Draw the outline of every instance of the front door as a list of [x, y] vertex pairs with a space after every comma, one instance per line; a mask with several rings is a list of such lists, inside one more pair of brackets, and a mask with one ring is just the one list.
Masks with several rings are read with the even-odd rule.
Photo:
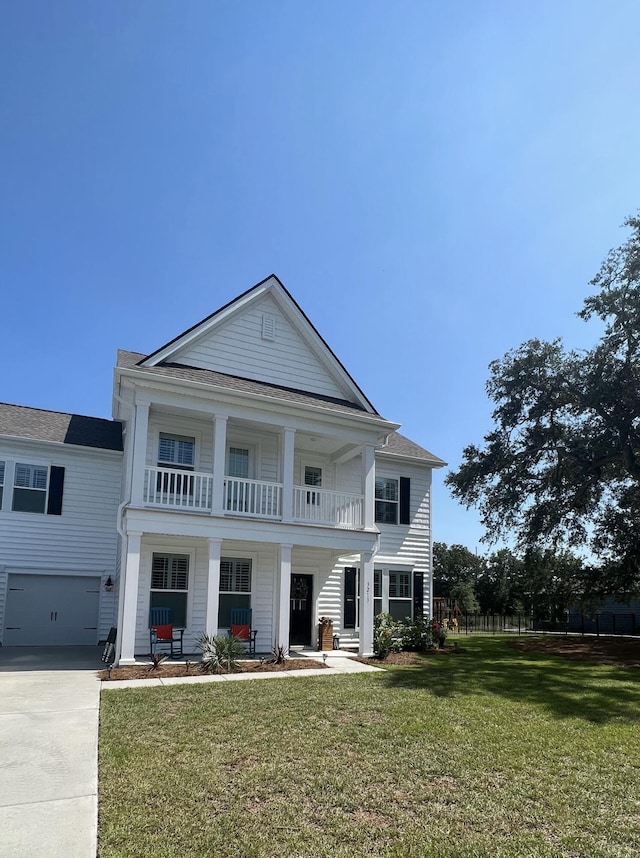
[[290, 646], [310, 646], [312, 635], [312, 613], [313, 595], [312, 591], [313, 585], [313, 575], [293, 574], [291, 578], [290, 609]]

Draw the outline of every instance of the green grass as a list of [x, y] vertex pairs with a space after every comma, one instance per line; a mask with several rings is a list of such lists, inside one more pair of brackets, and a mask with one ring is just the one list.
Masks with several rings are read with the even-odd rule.
[[603, 858], [640, 855], [640, 671], [581, 663], [511, 649], [504, 638], [468, 638], [463, 654], [425, 659], [419, 666], [391, 668], [383, 673], [335, 677], [275, 679], [103, 692], [101, 713], [99, 858], [139, 856], [158, 858], [250, 858], [401, 856], [469, 858], [513, 856]]

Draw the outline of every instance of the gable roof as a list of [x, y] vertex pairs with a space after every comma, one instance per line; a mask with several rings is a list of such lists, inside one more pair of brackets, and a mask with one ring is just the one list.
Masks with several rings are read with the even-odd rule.
[[0, 403], [0, 435], [53, 442], [72, 445], [119, 451], [123, 451], [122, 436], [122, 424], [117, 421], [66, 413], [43, 410], [29, 407], [4, 403]]
[[159, 364], [181, 364], [179, 353], [191, 344], [219, 328], [227, 321], [267, 296], [273, 299], [304, 341], [307, 347], [324, 366], [338, 387], [348, 394], [343, 401], [348, 401], [375, 415], [379, 414], [367, 397], [292, 296], [276, 275], [272, 274], [204, 319], [180, 334], [150, 354], [142, 357], [140, 365], [146, 367], [155, 366]]
[[[145, 356], [140, 353], [118, 349], [116, 366], [164, 378], [191, 381], [210, 386], [235, 391], [260, 395], [304, 405], [321, 406], [342, 413], [363, 416], [369, 414], [364, 408], [349, 401], [259, 381], [200, 368], [165, 362], [150, 366], [143, 365]], [[376, 411], [369, 416], [381, 417]]]

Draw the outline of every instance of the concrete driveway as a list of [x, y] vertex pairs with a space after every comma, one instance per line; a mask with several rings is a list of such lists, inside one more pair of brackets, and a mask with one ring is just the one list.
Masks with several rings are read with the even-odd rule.
[[101, 649], [93, 647], [25, 648], [0, 648], [0, 833], [0, 858], [27, 858], [44, 854], [51, 858], [95, 858], [97, 830], [97, 754], [100, 684], [94, 672], [102, 666], [100, 660]]

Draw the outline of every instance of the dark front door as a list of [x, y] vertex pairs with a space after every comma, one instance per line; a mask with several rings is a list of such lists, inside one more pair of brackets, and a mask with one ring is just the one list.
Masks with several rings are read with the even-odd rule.
[[307, 646], [311, 645], [312, 628], [311, 630], [313, 597], [312, 589], [314, 576], [293, 574], [291, 578], [290, 609], [290, 646], [302, 645]]

